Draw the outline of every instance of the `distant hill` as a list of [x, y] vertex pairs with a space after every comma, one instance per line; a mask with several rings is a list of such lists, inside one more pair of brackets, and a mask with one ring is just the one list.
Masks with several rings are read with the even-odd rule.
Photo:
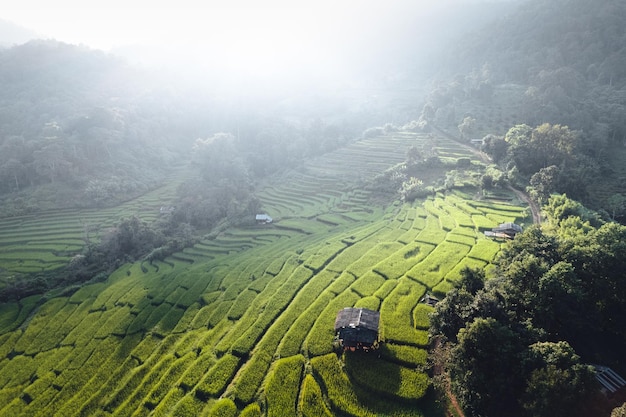
[[7, 20], [0, 19], [0, 47], [8, 47], [25, 43], [33, 39], [39, 38], [42, 36], [30, 29], [25, 28]]

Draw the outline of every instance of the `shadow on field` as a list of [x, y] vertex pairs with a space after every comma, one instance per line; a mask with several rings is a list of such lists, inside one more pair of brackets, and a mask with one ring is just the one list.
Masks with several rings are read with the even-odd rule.
[[414, 381], [406, 380], [406, 367], [403, 377], [403, 366], [397, 363], [390, 362], [381, 357], [377, 352], [346, 352], [343, 356], [345, 366], [344, 370], [348, 375], [359, 402], [374, 412], [386, 414], [397, 413], [404, 415], [426, 415], [434, 417], [443, 417], [446, 413], [438, 405], [431, 386], [418, 396], [407, 395], [407, 385], [412, 385]]

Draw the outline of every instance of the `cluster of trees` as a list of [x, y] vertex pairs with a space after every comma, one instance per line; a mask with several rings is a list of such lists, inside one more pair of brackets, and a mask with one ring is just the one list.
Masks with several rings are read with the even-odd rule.
[[497, 277], [486, 281], [482, 271], [465, 269], [460, 287], [448, 293], [447, 297], [437, 305], [431, 321], [431, 333], [443, 340], [442, 354], [446, 361], [452, 389], [466, 410], [476, 416], [550, 416], [607, 415], [608, 411], [599, 409], [603, 403], [596, 401], [599, 394], [590, 363], [609, 365], [621, 372], [625, 371], [619, 357], [626, 342], [626, 334], [622, 324], [626, 318], [623, 306], [626, 301], [626, 283], [623, 278], [623, 271], [626, 266], [626, 227], [613, 222], [604, 223], [598, 215], [563, 195], [551, 197], [545, 209], [549, 221], [543, 226], [533, 225], [506, 246], [499, 260]]
[[489, 135], [484, 138], [482, 150], [489, 154], [493, 159], [507, 174], [508, 179], [513, 183], [523, 188], [529, 184], [529, 190], [532, 197], [541, 204], [546, 203], [550, 195], [555, 192], [568, 194], [572, 198], [583, 200], [587, 197], [587, 188], [599, 173], [599, 163], [582, 151], [583, 143], [580, 132], [571, 130], [567, 126], [555, 125], [545, 123], [534, 128], [524, 124], [514, 126], [502, 137], [494, 135]]

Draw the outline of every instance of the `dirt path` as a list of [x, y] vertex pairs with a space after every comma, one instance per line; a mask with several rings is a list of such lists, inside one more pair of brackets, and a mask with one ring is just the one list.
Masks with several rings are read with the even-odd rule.
[[509, 189], [513, 191], [520, 199], [526, 202], [529, 206], [531, 210], [532, 215], [534, 224], [541, 224], [541, 211], [539, 207], [536, 202], [531, 199], [528, 195], [520, 190], [516, 189], [509, 185]]
[[[449, 402], [449, 406], [446, 408], [445, 413], [446, 417], [465, 417], [465, 415], [457, 400], [456, 396], [452, 392], [450, 386], [450, 381], [449, 376], [444, 371], [442, 363], [435, 363], [433, 369], [434, 375], [443, 375], [445, 379], [444, 381], [445, 389], [445, 393], [446, 397]], [[437, 338], [435, 341], [435, 345], [434, 349], [439, 349], [441, 345], [441, 339]], [[454, 410], [454, 414], [450, 409], [451, 406]]]

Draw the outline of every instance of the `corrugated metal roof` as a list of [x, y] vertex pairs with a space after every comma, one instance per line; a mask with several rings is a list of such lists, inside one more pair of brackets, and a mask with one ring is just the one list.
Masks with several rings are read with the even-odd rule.
[[344, 308], [337, 313], [335, 324], [335, 331], [336, 331], [342, 328], [351, 327], [355, 328], [357, 327], [377, 331], [378, 333], [380, 317], [380, 312], [362, 308]]

